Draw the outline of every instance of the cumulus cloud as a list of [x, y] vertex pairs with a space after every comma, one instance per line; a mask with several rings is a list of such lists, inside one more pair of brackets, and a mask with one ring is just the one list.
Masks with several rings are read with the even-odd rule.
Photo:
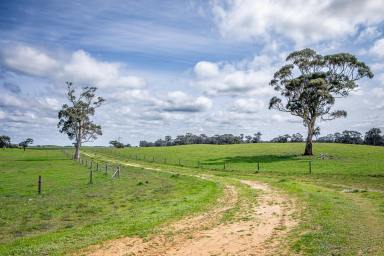
[[128, 76], [123, 74], [122, 68], [122, 64], [101, 61], [97, 60], [81, 49], [73, 53], [68, 63], [63, 63], [62, 70], [60, 76], [68, 80], [75, 81], [81, 83], [89, 83], [101, 88], [108, 87], [138, 88], [146, 86], [144, 79], [134, 76]]
[[210, 78], [219, 75], [219, 68], [217, 64], [215, 63], [210, 62], [206, 61], [201, 61], [197, 63], [194, 68], [194, 71], [198, 78]]
[[241, 98], [235, 100], [232, 107], [234, 111], [238, 112], [249, 113], [256, 113], [265, 108], [265, 106], [264, 102], [258, 99], [249, 99]]
[[6, 47], [2, 53], [3, 57], [3, 62], [7, 67], [11, 69], [28, 75], [41, 76], [45, 76], [58, 67], [59, 63], [53, 58], [52, 58], [43, 52], [37, 49], [24, 45], [18, 45], [14, 46], [10, 46]]
[[252, 61], [246, 60], [231, 63], [227, 62], [220, 62], [216, 63], [204, 61], [196, 64], [194, 68], [196, 79], [193, 83], [193, 85], [199, 88], [208, 95], [215, 95], [219, 94], [228, 95], [237, 95], [247, 93], [254, 95], [269, 95], [272, 91], [268, 84], [273, 74], [274, 69], [272, 63], [273, 56], [269, 61], [266, 61], [267, 56], [256, 56]]
[[202, 96], [200, 96], [195, 99], [183, 92], [179, 91], [172, 91], [174, 92], [169, 92], [165, 100], [162, 102], [160, 104], [163, 110], [167, 112], [200, 112], [211, 108], [212, 106], [212, 102], [209, 98]]
[[121, 63], [101, 61], [93, 57], [88, 53], [83, 50], [78, 50], [67, 56], [51, 56], [43, 51], [33, 47], [24, 45], [18, 45], [14, 46], [7, 46], [2, 53], [2, 61], [7, 68], [20, 73], [32, 76], [37, 76], [47, 78], [53, 81], [72, 81], [75, 83], [87, 84], [103, 88], [117, 88], [132, 89], [145, 87], [146, 83], [144, 79], [140, 77], [131, 75], [127, 75], [128, 72]]
[[343, 0], [335, 0], [321, 1], [311, 0], [307, 1], [303, 0], [288, 0], [284, 1], [272, 0], [244, 0], [240, 1], [234, 0], [219, 0], [213, 1], [212, 8], [215, 20], [222, 35], [226, 37], [236, 38], [240, 40], [247, 40], [254, 39], [259, 40], [268, 39], [275, 34], [281, 35], [292, 40], [299, 45], [310, 42], [316, 42], [353, 35], [357, 32], [359, 27], [374, 27], [384, 20], [384, 6], [381, 0], [369, 0], [363, 1], [355, 0], [351, 1]]

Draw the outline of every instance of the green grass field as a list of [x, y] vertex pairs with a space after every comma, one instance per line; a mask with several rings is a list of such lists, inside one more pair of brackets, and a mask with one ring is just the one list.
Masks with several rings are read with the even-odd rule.
[[[135, 235], [144, 236], [160, 225], [183, 216], [206, 209], [220, 194], [220, 188], [216, 183], [187, 176], [173, 176], [169, 173], [153, 172], [135, 168], [122, 168], [119, 179], [112, 179], [110, 172], [107, 176], [102, 172], [94, 172], [94, 184], [88, 185], [90, 169], [66, 158], [61, 150], [46, 150], [30, 149], [26, 151], [15, 149], [0, 150], [0, 255], [61, 255], [104, 240], [124, 236], [131, 236]], [[37, 194], [38, 175], [42, 175], [43, 183], [41, 196]]]
[[[25, 151], [14, 149], [0, 150], [0, 255], [60, 255], [73, 252], [104, 240], [127, 236], [144, 236], [156, 231], [157, 227], [190, 214], [201, 212], [214, 205], [215, 200], [221, 195], [221, 187], [223, 183], [237, 184], [239, 179], [260, 180], [284, 191], [296, 200], [301, 210], [296, 217], [300, 224], [288, 235], [290, 255], [384, 255], [384, 148], [358, 145], [324, 144], [315, 144], [314, 148], [316, 155], [312, 157], [302, 157], [303, 144], [283, 144], [262, 143], [234, 145], [196, 145], [156, 148], [128, 148], [122, 149], [100, 148], [83, 148], [83, 159], [100, 163], [100, 171], [93, 171], [93, 185], [89, 184], [89, 168], [66, 158], [61, 150], [33, 149]], [[237, 185], [243, 200], [257, 200], [257, 195], [244, 186]], [[139, 163], [145, 166], [162, 168], [162, 172], [124, 166], [123, 163]], [[113, 164], [122, 166], [120, 179], [111, 179]], [[43, 195], [37, 195], [37, 175], [43, 176]], [[216, 182], [203, 180], [192, 176], [198, 174], [211, 174]], [[237, 206], [224, 216], [229, 220], [236, 215]], [[104, 174], [104, 163], [110, 164], [109, 173]], [[309, 174], [309, 161], [313, 171]], [[179, 173], [175, 175], [167, 171]]]
[[[86, 151], [108, 158], [122, 161], [145, 162], [149, 165], [177, 170], [182, 173], [206, 173], [218, 176], [237, 179], [241, 178], [262, 180], [282, 189], [298, 200], [303, 208], [300, 225], [289, 235], [292, 254], [299, 253], [305, 255], [384, 255], [384, 148], [359, 145], [325, 144], [314, 144], [315, 156], [311, 157], [305, 157], [301, 155], [304, 148], [304, 144], [283, 144], [261, 143], [255, 144], [225, 145], [221, 146], [213, 145], [196, 145], [156, 148], [132, 148], [120, 149], [88, 148]], [[312, 165], [312, 173], [309, 175], [309, 160]], [[259, 163], [260, 169], [257, 173], [257, 163]], [[326, 155], [321, 159], [320, 154]]]

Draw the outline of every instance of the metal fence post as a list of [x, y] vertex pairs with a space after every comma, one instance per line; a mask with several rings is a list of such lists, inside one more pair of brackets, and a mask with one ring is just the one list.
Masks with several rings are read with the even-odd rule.
[[40, 195], [41, 194], [42, 186], [42, 179], [41, 175], [39, 175], [38, 180], [38, 194]]

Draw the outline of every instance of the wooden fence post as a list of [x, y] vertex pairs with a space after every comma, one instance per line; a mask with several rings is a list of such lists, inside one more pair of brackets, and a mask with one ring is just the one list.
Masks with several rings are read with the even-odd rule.
[[257, 165], [257, 169], [259, 172], [260, 168], [260, 163], [258, 161]]
[[94, 170], [90, 169], [90, 175], [89, 184], [93, 184], [93, 171]]
[[105, 168], [105, 174], [109, 173], [108, 172], [108, 165], [106, 163]]
[[41, 175], [39, 175], [38, 180], [38, 194], [40, 195], [41, 194], [42, 184], [42, 179]]
[[99, 165], [100, 164], [96, 163], [96, 171], [99, 171]]
[[91, 159], [90, 165], [90, 169], [92, 169], [93, 165], [93, 161]]

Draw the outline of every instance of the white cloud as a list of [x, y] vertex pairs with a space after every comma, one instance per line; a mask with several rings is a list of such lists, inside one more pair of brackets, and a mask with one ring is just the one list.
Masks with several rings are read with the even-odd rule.
[[206, 61], [200, 61], [195, 65], [194, 70], [195, 74], [200, 78], [209, 78], [217, 76], [219, 73], [219, 69], [217, 64], [215, 63], [210, 62]]
[[0, 110], [0, 119], [4, 119], [6, 117], [6, 113], [5, 112]]
[[22, 45], [17, 45], [13, 47], [6, 47], [4, 51], [2, 52], [3, 56], [3, 61], [6, 66], [14, 70], [30, 75], [41, 76], [45, 76], [48, 74], [58, 66], [58, 62], [46, 54], [34, 48], [28, 46]]
[[373, 46], [369, 49], [369, 53], [372, 55], [374, 55], [381, 58], [382, 57], [384, 57], [384, 38], [383, 38], [376, 40]]
[[0, 91], [1, 95], [0, 107], [18, 107], [23, 106], [23, 102], [20, 98], [13, 94], [11, 94], [5, 91]]
[[376, 97], [380, 98], [384, 97], [384, 88], [378, 87], [376, 87], [372, 89], [372, 93], [374, 97]]
[[39, 98], [38, 97], [37, 102], [41, 108], [46, 108], [44, 109], [52, 110], [56, 111], [60, 109], [61, 105], [57, 99], [55, 98], [50, 97], [47, 97], [43, 98]]
[[365, 42], [368, 40], [372, 40], [380, 36], [381, 34], [380, 30], [375, 26], [371, 26], [364, 28], [359, 34], [358, 38], [357, 36], [357, 41], [360, 42]]
[[[232, 63], [224, 62], [214, 63], [205, 61], [197, 63], [194, 68], [196, 79], [193, 83], [194, 86], [199, 88], [208, 95], [215, 95], [219, 94], [230, 95], [237, 95], [247, 93], [255, 95], [270, 95], [272, 91], [269, 85], [269, 82], [272, 77], [274, 69], [272, 63], [272, 57], [266, 60], [266, 56], [256, 56], [252, 61], [244, 60]], [[206, 70], [212, 70], [215, 66], [215, 72], [207, 72]], [[210, 67], [206, 69], [201, 67]]]
[[244, 0], [240, 1], [236, 0], [218, 0], [213, 2], [212, 8], [215, 20], [222, 35], [226, 37], [235, 38], [242, 40], [247, 40], [254, 39], [258, 41], [271, 38], [274, 34], [278, 34], [290, 39], [300, 45], [307, 43], [338, 38], [355, 34], [360, 26], [368, 26], [372, 27], [378, 24], [384, 20], [384, 6], [382, 0], [368, 0], [364, 1], [354, 0], [327, 0], [323, 1], [311, 0], [288, 0], [284, 1], [272, 0]]
[[18, 45], [14, 47], [10, 46], [6, 47], [6, 51], [3, 52], [3, 61], [6, 66], [12, 70], [33, 76], [38, 76], [61, 82], [66, 81], [71, 81], [75, 83], [87, 84], [101, 88], [117, 88], [132, 89], [145, 87], [146, 83], [143, 78], [136, 76], [128, 75], [123, 64], [114, 62], [109, 62], [97, 60], [88, 53], [82, 50], [78, 50], [67, 56], [50, 56], [46, 53], [38, 49], [24, 45]]
[[89, 54], [82, 50], [78, 50], [72, 54], [69, 62], [64, 64], [61, 76], [65, 79], [81, 83], [89, 83], [96, 86], [101, 88], [106, 87], [140, 88], [145, 86], [145, 81], [139, 77], [133, 76], [127, 76], [123, 74], [121, 64], [108, 62], [99, 61], [89, 55]]
[[263, 101], [256, 99], [251, 99], [239, 98], [241, 99], [236, 99], [233, 103], [233, 110], [237, 112], [250, 113], [255, 113], [265, 108], [265, 105]]
[[211, 108], [212, 106], [212, 102], [209, 98], [202, 96], [200, 96], [195, 99], [183, 92], [179, 91], [172, 91], [174, 92], [169, 92], [166, 98], [163, 102], [160, 103], [160, 105], [164, 111], [169, 112], [200, 112]]

